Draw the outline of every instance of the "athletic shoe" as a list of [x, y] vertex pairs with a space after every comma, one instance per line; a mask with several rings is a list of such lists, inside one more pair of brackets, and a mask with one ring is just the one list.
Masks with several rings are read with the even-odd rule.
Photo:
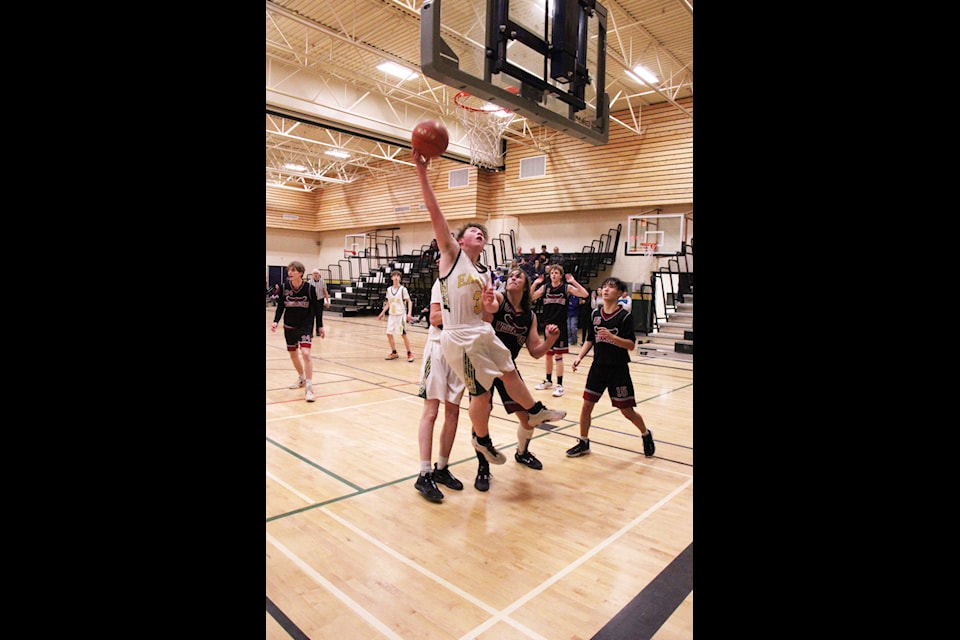
[[303, 377], [301, 377], [296, 383], [292, 384], [287, 388], [292, 389], [296, 389], [300, 388], [304, 386], [307, 380]]
[[473, 447], [484, 456], [489, 463], [500, 465], [504, 464], [506, 460], [506, 457], [496, 449], [492, 443], [485, 445], [481, 445], [478, 440], [475, 434], [472, 438]]
[[444, 497], [442, 493], [438, 488], [431, 472], [424, 474], [420, 474], [415, 484], [415, 488], [420, 492], [423, 497], [432, 502], [440, 502]]
[[563, 419], [567, 414], [567, 412], [563, 410], [551, 410], [541, 405], [543, 407], [537, 412], [528, 412], [528, 418], [529, 426], [533, 427], [546, 422]]
[[481, 466], [478, 470], [474, 485], [475, 489], [482, 492], [485, 492], [489, 490], [489, 486], [491, 474], [488, 466]]
[[307, 402], [315, 402], [315, 395], [311, 385], [306, 387], [305, 398]]
[[438, 483], [442, 484], [453, 490], [463, 490], [463, 483], [453, 476], [448, 467], [443, 468], [442, 470], [437, 468], [437, 464], [434, 463], [433, 479]]
[[385, 360], [389, 360], [398, 359], [399, 355], [395, 352], [388, 355], [385, 359]]
[[652, 457], [655, 452], [655, 444], [652, 436], [652, 432], [648, 427], [647, 433], [642, 435], [643, 446], [644, 450], [644, 455], [647, 457]]
[[407, 355], [408, 362], [413, 362], [414, 360], [414, 358], [411, 352], [408, 352]]
[[590, 453], [590, 445], [588, 440], [580, 439], [578, 437], [578, 444], [566, 451], [566, 455], [569, 457], [578, 457], [586, 455]]
[[552, 396], [557, 397], [561, 397], [564, 393], [564, 389], [562, 385], [558, 385], [555, 389], [552, 394]]
[[523, 464], [533, 469], [538, 470], [542, 470], [542, 464], [529, 450], [524, 453], [515, 452], [515, 458], [516, 462]]
[[544, 380], [544, 381], [539, 384], [534, 388], [537, 390], [542, 390], [547, 389], [552, 387], [553, 385], [551, 381]]

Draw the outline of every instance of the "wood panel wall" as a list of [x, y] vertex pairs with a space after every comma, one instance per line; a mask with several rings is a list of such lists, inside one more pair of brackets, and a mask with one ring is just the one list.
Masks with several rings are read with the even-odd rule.
[[[640, 115], [641, 136], [613, 122], [608, 143], [599, 147], [561, 134], [549, 138], [549, 151], [542, 151], [525, 144], [507, 142], [506, 171], [493, 173], [442, 158], [434, 161], [430, 176], [440, 206], [449, 221], [566, 212], [587, 215], [592, 211], [693, 203], [693, 120], [667, 102], [642, 108]], [[375, 179], [370, 177], [350, 185], [333, 185], [308, 195], [266, 186], [267, 227], [321, 231], [345, 230], [358, 233], [385, 226], [429, 222], [429, 213], [419, 206], [423, 203], [414, 169], [406, 176]], [[520, 180], [521, 159], [546, 155], [546, 176]], [[448, 171], [463, 168], [470, 170], [467, 187], [448, 188]], [[692, 98], [677, 101], [692, 113]], [[613, 115], [626, 122], [632, 121], [628, 113], [620, 112]], [[397, 212], [398, 206], [410, 209]]]
[[311, 231], [317, 230], [319, 210], [317, 204], [317, 195], [320, 191], [315, 191], [310, 193], [267, 186], [266, 192], [266, 227]]

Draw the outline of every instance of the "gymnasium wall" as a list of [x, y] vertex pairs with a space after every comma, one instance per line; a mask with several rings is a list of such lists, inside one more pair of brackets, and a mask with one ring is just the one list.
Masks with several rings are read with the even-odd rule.
[[[561, 252], [578, 251], [621, 223], [625, 227], [627, 215], [661, 209], [660, 213], [688, 213], [687, 240], [692, 237], [693, 186], [693, 120], [668, 103], [644, 107], [637, 122], [626, 112], [613, 112], [612, 117], [641, 129], [641, 136], [612, 121], [609, 142], [600, 147], [545, 129], [546, 151], [510, 140], [507, 147], [504, 172], [492, 173], [442, 158], [435, 161], [429, 176], [441, 208], [454, 230], [465, 221], [480, 219], [494, 237], [513, 230], [520, 247], [558, 246]], [[422, 199], [414, 167], [407, 172], [375, 179], [371, 177], [350, 185], [334, 185], [308, 194], [266, 186], [266, 235], [267, 265], [285, 264], [298, 258], [309, 268], [324, 268], [343, 259], [344, 235], [396, 227], [382, 234], [399, 236], [402, 253], [427, 245], [434, 236], [427, 211], [419, 209]], [[616, 264], [600, 276], [614, 275], [630, 282], [646, 279], [641, 258], [623, 256], [622, 237]], [[519, 179], [521, 160], [545, 155], [545, 176]], [[449, 171], [467, 169], [468, 185], [448, 188]], [[678, 101], [692, 113], [692, 99]]]

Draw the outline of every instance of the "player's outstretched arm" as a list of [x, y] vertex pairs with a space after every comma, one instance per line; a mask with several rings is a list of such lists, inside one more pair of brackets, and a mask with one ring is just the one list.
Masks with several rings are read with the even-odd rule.
[[440, 208], [427, 174], [427, 168], [428, 160], [414, 150], [413, 155], [424, 202], [430, 214], [433, 230], [441, 253], [439, 267], [441, 273], [446, 273], [451, 268], [459, 250], [459, 244], [453, 237], [448, 223]]

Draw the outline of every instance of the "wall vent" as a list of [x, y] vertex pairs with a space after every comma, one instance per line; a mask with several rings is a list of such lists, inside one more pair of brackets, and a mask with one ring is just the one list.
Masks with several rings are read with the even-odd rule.
[[410, 210], [410, 206], [399, 206], [394, 208], [394, 213], [400, 213], [409, 212]]
[[448, 174], [448, 188], [464, 187], [469, 185], [469, 168], [462, 168], [464, 169], [451, 170]]
[[545, 155], [521, 159], [520, 164], [520, 179], [541, 177], [545, 176]]

